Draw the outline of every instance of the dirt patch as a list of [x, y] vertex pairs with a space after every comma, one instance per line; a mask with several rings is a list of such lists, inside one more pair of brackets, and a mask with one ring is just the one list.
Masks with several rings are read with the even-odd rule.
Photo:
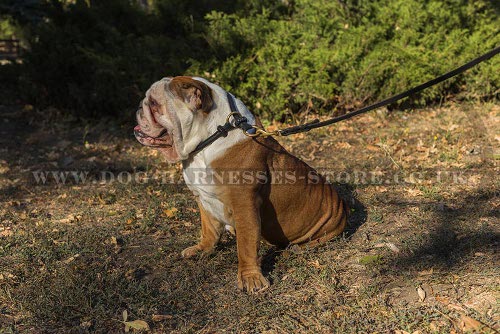
[[0, 332], [121, 332], [125, 328], [122, 313], [127, 309], [128, 321], [145, 320], [152, 332], [245, 332], [249, 333], [318, 332], [356, 333], [361, 332], [459, 332], [470, 330], [494, 332], [499, 329], [499, 243], [498, 152], [500, 109], [498, 105], [452, 105], [441, 108], [402, 112], [379, 112], [357, 118], [329, 128], [280, 139], [284, 145], [311, 165], [320, 169], [349, 199], [353, 210], [350, 225], [343, 236], [317, 248], [280, 250], [264, 245], [262, 249], [264, 273], [272, 282], [271, 288], [259, 296], [248, 296], [236, 290], [237, 259], [235, 240], [226, 234], [214, 255], [202, 259], [182, 260], [179, 252], [195, 242], [199, 233], [199, 217], [193, 197], [183, 183], [179, 167], [169, 165], [154, 151], [140, 146], [131, 136], [132, 124], [122, 126], [107, 122], [100, 125], [87, 125], [26, 109], [1, 109], [0, 148]]

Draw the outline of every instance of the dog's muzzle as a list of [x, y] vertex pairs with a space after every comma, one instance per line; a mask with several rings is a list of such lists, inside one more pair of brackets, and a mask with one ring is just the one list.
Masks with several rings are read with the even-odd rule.
[[137, 125], [134, 129], [134, 134], [135, 136], [141, 144], [150, 147], [172, 147], [172, 141], [167, 129], [162, 130], [158, 136], [152, 137], [142, 132], [140, 125]]

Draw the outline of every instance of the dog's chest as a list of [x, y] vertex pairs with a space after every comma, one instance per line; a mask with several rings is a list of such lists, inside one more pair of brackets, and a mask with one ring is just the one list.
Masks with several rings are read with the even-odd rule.
[[183, 177], [188, 187], [199, 200], [205, 211], [206, 211], [213, 217], [220, 222], [226, 225], [231, 225], [224, 213], [225, 211], [223, 202], [219, 199], [217, 186], [210, 183], [206, 176], [209, 172], [209, 167], [202, 159], [195, 159], [187, 166], [183, 166]]

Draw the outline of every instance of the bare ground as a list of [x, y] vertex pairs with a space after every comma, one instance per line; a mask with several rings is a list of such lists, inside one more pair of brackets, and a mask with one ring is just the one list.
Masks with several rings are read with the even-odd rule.
[[[349, 227], [343, 236], [314, 249], [277, 249], [263, 245], [263, 269], [273, 286], [258, 296], [249, 296], [236, 290], [237, 259], [235, 241], [230, 235], [224, 237], [216, 253], [206, 258], [183, 261], [179, 252], [197, 241], [199, 217], [193, 197], [182, 182], [179, 167], [166, 164], [154, 151], [140, 146], [129, 134], [131, 124], [123, 126], [108, 121], [94, 126], [59, 117], [55, 111], [38, 112], [28, 108], [0, 108], [0, 333], [124, 332], [123, 311], [128, 311], [128, 321], [144, 320], [152, 333], [190, 333], [240, 332], [245, 333], [329, 332], [344, 333], [426, 333], [497, 332], [500, 328], [499, 297], [499, 190], [498, 175], [500, 106], [493, 104], [472, 105], [464, 104], [424, 110], [388, 113], [383, 111], [360, 117], [329, 128], [279, 140], [284, 146], [313, 166], [322, 169], [353, 207]], [[55, 181], [52, 172], [69, 172], [65, 185]], [[87, 182], [77, 182], [71, 171], [87, 174]], [[37, 180], [41, 172], [48, 172], [46, 182]]]

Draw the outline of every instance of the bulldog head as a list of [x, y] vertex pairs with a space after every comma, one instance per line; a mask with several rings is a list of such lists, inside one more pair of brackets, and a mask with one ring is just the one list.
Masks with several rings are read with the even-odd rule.
[[135, 136], [142, 145], [158, 148], [165, 156], [168, 162], [173, 163], [187, 159], [190, 153], [194, 151], [195, 147], [209, 135], [205, 125], [205, 119], [213, 106], [212, 90], [207, 84], [189, 77], [181, 76], [172, 78], [167, 77], [153, 84], [146, 93], [146, 97], [143, 100], [136, 115], [138, 124], [134, 129]]

